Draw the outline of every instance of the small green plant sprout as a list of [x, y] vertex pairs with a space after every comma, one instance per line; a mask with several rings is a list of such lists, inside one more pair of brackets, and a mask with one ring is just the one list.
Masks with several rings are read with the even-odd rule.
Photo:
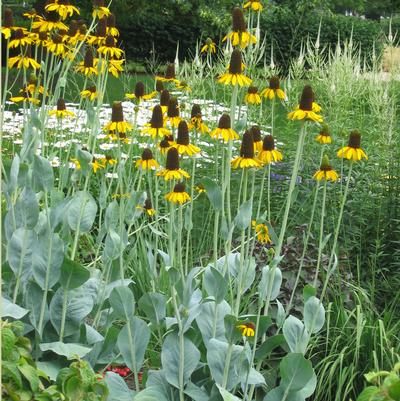
[[356, 401], [400, 401], [400, 378], [399, 374], [400, 370], [400, 362], [397, 362], [392, 371], [386, 371], [370, 372], [365, 375], [365, 379], [372, 385], [365, 388], [358, 397]]

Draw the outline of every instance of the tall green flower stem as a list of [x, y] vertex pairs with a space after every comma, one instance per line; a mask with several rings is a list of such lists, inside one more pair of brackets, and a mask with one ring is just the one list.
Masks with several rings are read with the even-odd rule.
[[317, 262], [314, 281], [313, 283], [314, 287], [316, 287], [319, 271], [321, 262], [324, 233], [324, 221], [325, 215], [326, 201], [327, 181], [326, 179], [324, 180], [323, 193], [321, 211], [320, 227], [319, 240], [318, 253]]
[[334, 238], [331, 252], [328, 265], [328, 272], [329, 272], [332, 265], [336, 250], [341, 223], [343, 216], [344, 207], [346, 202], [349, 188], [349, 183], [350, 185], [352, 171], [354, 162], [352, 161], [351, 160], [348, 175], [345, 188], [340, 206], [340, 209], [338, 218], [337, 223], [334, 234]]
[[180, 205], [178, 211], [178, 217], [177, 238], [177, 264], [181, 273], [182, 280], [182, 284], [184, 281], [185, 273], [184, 269], [184, 265], [182, 257], [182, 242], [183, 220], [183, 207], [184, 206]]
[[[193, 202], [190, 202], [189, 209], [189, 214], [187, 232], [186, 242], [185, 257], [185, 266], [184, 270], [186, 275], [188, 274], [189, 256], [189, 248], [190, 243], [192, 226], [193, 206]], [[191, 185], [191, 191], [190, 195], [191, 199], [193, 199], [194, 189], [195, 177], [196, 163], [196, 159], [192, 157]]]
[[[230, 182], [231, 176], [231, 170], [232, 148], [233, 144], [231, 139], [228, 143], [228, 150], [226, 162], [225, 176], [224, 179], [226, 194], [227, 213], [228, 222], [228, 226], [230, 226], [232, 220], [231, 209]], [[236, 84], [233, 89], [231, 100], [230, 116], [231, 122], [231, 127], [235, 128], [235, 115], [237, 103], [238, 93], [238, 85]]]

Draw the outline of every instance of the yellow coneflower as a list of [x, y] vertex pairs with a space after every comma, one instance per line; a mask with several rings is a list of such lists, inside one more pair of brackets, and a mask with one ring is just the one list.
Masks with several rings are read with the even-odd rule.
[[195, 190], [200, 194], [202, 193], [206, 193], [206, 190], [204, 186], [202, 185], [204, 184], [199, 184], [195, 186]]
[[65, 57], [65, 56], [69, 50], [67, 46], [63, 43], [62, 37], [58, 34], [53, 34], [52, 38], [49, 42], [48, 40], [46, 47], [50, 53], [52, 53], [57, 56], [60, 56], [61, 58]]
[[186, 192], [185, 191], [185, 184], [183, 183], [179, 183], [174, 186], [173, 191], [165, 195], [165, 199], [170, 202], [175, 204], [180, 203], [178, 204], [182, 204], [191, 200], [190, 195]]
[[181, 119], [179, 111], [179, 107], [177, 98], [173, 97], [171, 97], [168, 104], [166, 121], [170, 124], [171, 127], [177, 128], [179, 124], [182, 119]]
[[357, 130], [353, 130], [349, 136], [348, 145], [340, 149], [337, 154], [338, 157], [343, 158], [354, 161], [360, 161], [362, 158], [369, 159], [364, 151], [360, 146], [361, 142], [361, 133]]
[[25, 87], [20, 90], [20, 93], [28, 92], [29, 93], [32, 95], [36, 93], [43, 94], [45, 93], [45, 90], [43, 86], [41, 85], [37, 86], [38, 80], [35, 74], [33, 73], [32, 73], [29, 78], [28, 83]]
[[246, 322], [248, 323], [243, 323], [236, 326], [237, 329], [241, 331], [243, 337], [254, 337], [255, 333], [255, 325], [251, 322]]
[[138, 204], [137, 209], [143, 210], [147, 215], [151, 217], [155, 215], [156, 211], [155, 210], [152, 206], [151, 200], [148, 197], [145, 201], [143, 206], [139, 205]]
[[84, 39], [84, 35], [83, 38], [79, 31], [79, 26], [77, 21], [71, 19], [68, 31], [63, 37], [63, 41], [70, 45], [74, 47], [78, 42], [79, 41]]
[[116, 37], [120, 35], [119, 31], [116, 27], [116, 20], [115, 15], [111, 13], [107, 18], [107, 34], [112, 36]]
[[190, 119], [189, 129], [195, 129], [203, 134], [208, 132], [209, 134], [210, 130], [207, 125], [203, 123], [201, 110], [200, 105], [196, 104], [193, 104], [191, 111], [191, 121]]
[[154, 170], [158, 168], [159, 166], [158, 162], [154, 159], [152, 152], [149, 148], [147, 148], [143, 150], [142, 154], [141, 159], [137, 160], [136, 163], [136, 167], [140, 168], [144, 170]]
[[[124, 120], [122, 104], [121, 102], [114, 102], [112, 108], [112, 112], [111, 121], [103, 128], [105, 131], [116, 132], [120, 134], [126, 134], [126, 132], [132, 130], [133, 126], [128, 122]], [[124, 136], [123, 139], [125, 139]]]
[[25, 68], [24, 69], [32, 68], [35, 70], [39, 68], [40, 68], [40, 64], [34, 59], [31, 56], [31, 48], [29, 44], [23, 51], [22, 49], [22, 54], [19, 55], [14, 57], [10, 57], [8, 60], [8, 67], [13, 69], [14, 65], [17, 69]]
[[109, 9], [105, 6], [105, 4], [104, 0], [94, 0], [93, 5], [94, 8], [92, 14], [93, 18], [98, 18], [100, 19], [104, 17], [108, 17], [111, 13]]
[[106, 168], [105, 167], [104, 162], [102, 160], [96, 159], [94, 156], [91, 163], [93, 173], [95, 173], [100, 169]]
[[292, 120], [301, 120], [306, 119], [317, 122], [322, 123], [324, 118], [313, 111], [314, 93], [310, 85], [306, 85], [303, 90], [301, 97], [299, 106], [297, 107], [295, 111], [289, 113], [288, 118]]
[[96, 90], [96, 86], [91, 86], [85, 89], [80, 92], [81, 97], [84, 98], [91, 100], [89, 101], [94, 101], [98, 96], [99, 95], [97, 91]]
[[207, 38], [206, 42], [205, 43], [202, 47], [200, 52], [203, 53], [216, 53], [216, 45], [211, 38]]
[[118, 160], [111, 157], [112, 156], [107, 155], [106, 154], [105, 159], [106, 164], [108, 164], [112, 166], [116, 165], [118, 162]]
[[37, 30], [29, 33], [29, 35], [36, 46], [41, 46], [46, 47], [49, 36], [48, 32], [37, 32]]
[[275, 143], [274, 139], [272, 135], [266, 135], [264, 138], [262, 148], [258, 156], [258, 160], [264, 165], [269, 164], [273, 162], [280, 162], [283, 158], [281, 152], [275, 149]]
[[66, 31], [68, 29], [66, 25], [61, 21], [60, 22], [60, 17], [58, 13], [54, 12], [47, 12], [46, 14], [46, 18], [44, 18], [38, 15], [35, 21], [33, 21], [32, 26], [33, 31], [37, 29], [41, 32], [49, 32], [53, 30], [64, 30]]
[[250, 104], [257, 105], [261, 104], [261, 98], [259, 93], [258, 92], [258, 88], [254, 86], [249, 86], [247, 92], [244, 99], [245, 103]]
[[140, 102], [142, 100], [148, 100], [154, 97], [157, 93], [156, 91], [146, 94], [145, 91], [145, 87], [143, 83], [144, 82], [138, 81], [135, 86], [134, 93], [126, 93], [125, 96], [129, 99], [136, 99]]
[[165, 181], [174, 180], [180, 180], [184, 178], [190, 178], [188, 173], [182, 169], [180, 169], [179, 162], [179, 154], [176, 148], [172, 147], [167, 151], [166, 165], [165, 169], [164, 169], [157, 173], [157, 176], [161, 176], [164, 177]]
[[185, 155], [192, 156], [198, 153], [202, 150], [198, 147], [189, 143], [189, 130], [186, 121], [183, 120], [179, 122], [178, 129], [176, 144], [172, 145], [178, 150], [179, 154]]
[[159, 150], [162, 155], [166, 155], [168, 151], [171, 147], [170, 140], [169, 142], [168, 137], [164, 137], [160, 142], [158, 145]]
[[111, 59], [109, 60], [108, 61], [108, 70], [113, 76], [117, 78], [119, 77], [119, 73], [124, 71], [123, 66], [122, 66], [125, 61], [125, 59], [118, 59], [120, 60], [115, 59]]
[[84, 60], [80, 62], [76, 68], [76, 71], [83, 74], [87, 76], [96, 75], [98, 74], [98, 70], [97, 66], [98, 60], [93, 58], [93, 52], [91, 48], [87, 47], [85, 54]]
[[231, 127], [231, 120], [229, 115], [225, 113], [219, 119], [218, 127], [212, 131], [211, 130], [210, 136], [213, 138], [217, 138], [215, 139], [221, 138], [226, 142], [240, 138], [239, 137], [239, 136]]
[[260, 127], [258, 125], [254, 125], [250, 128], [250, 132], [251, 132], [253, 136], [254, 146], [255, 152], [261, 152], [263, 148], [263, 140], [262, 140]]
[[241, 8], [235, 7], [232, 12], [232, 32], [231, 32], [223, 38], [223, 42], [229, 39], [234, 47], [239, 46], [243, 49], [247, 47], [250, 44], [255, 44], [257, 41], [255, 36], [251, 34], [247, 31], [247, 27]]
[[233, 169], [242, 168], [260, 167], [261, 165], [259, 161], [254, 157], [254, 142], [252, 133], [250, 131], [246, 131], [243, 136], [240, 151], [240, 156], [233, 159], [231, 163]]
[[164, 127], [164, 122], [163, 113], [160, 105], [156, 105], [153, 109], [151, 119], [149, 123], [144, 127], [142, 131], [141, 130], [142, 135], [149, 135], [153, 138], [157, 137], [163, 137], [169, 135], [170, 131]]
[[33, 41], [30, 37], [25, 34], [24, 30], [20, 29], [17, 29], [14, 33], [11, 40], [8, 45], [9, 48], [16, 48], [20, 46], [30, 45]]
[[325, 124], [324, 123], [319, 133], [316, 137], [316, 141], [322, 144], [330, 144], [332, 141], [332, 136], [331, 138], [329, 127]]
[[285, 100], [286, 96], [284, 92], [280, 87], [280, 81], [278, 76], [272, 76], [269, 81], [269, 87], [262, 90], [261, 95], [262, 96], [271, 100], [277, 97], [282, 100]]
[[73, 118], [76, 115], [71, 111], [67, 110], [66, 107], [65, 101], [63, 98], [59, 98], [57, 102], [57, 109], [48, 111], [49, 116], [55, 116], [60, 119], [64, 118], [69, 117]]
[[69, 0], [55, 0], [55, 1], [45, 6], [45, 10], [48, 12], [52, 12], [53, 11], [60, 15], [61, 19], [64, 20], [71, 16], [75, 13], [79, 15], [80, 13], [77, 7], [71, 5]]
[[[169, 92], [167, 89], [163, 89], [160, 94], [160, 104], [163, 114], [167, 112], [169, 103], [171, 97]], [[160, 82], [162, 81], [158, 81], [156, 82]]]
[[338, 173], [334, 170], [330, 164], [329, 159], [327, 155], [324, 155], [321, 162], [320, 169], [314, 174], [313, 178], [319, 181], [322, 180], [327, 180], [336, 181], [339, 177]]
[[37, 17], [37, 13], [35, 9], [34, 8], [22, 14], [22, 16], [28, 19], [32, 20], [36, 18]]
[[251, 84], [252, 80], [243, 74], [243, 67], [241, 54], [240, 50], [236, 49], [232, 52], [229, 68], [228, 67], [228, 72], [222, 75], [218, 80], [218, 82], [228, 85], [230, 84], [234, 86], [237, 85], [244, 86], [248, 86]]
[[96, 26], [96, 29], [94, 35], [89, 35], [86, 41], [90, 45], [102, 46], [105, 42], [107, 34], [107, 17], [102, 17], [104, 18], [100, 18]]
[[4, 36], [6, 40], [10, 38], [12, 33], [12, 32], [17, 31], [21, 29], [25, 32], [25, 28], [19, 27], [14, 25], [14, 21], [13, 14], [12, 10], [9, 8], [4, 8], [4, 15], [3, 26], [1, 27], [1, 31]]
[[269, 233], [268, 227], [264, 224], [260, 223], [258, 224], [254, 219], [252, 222], [252, 226], [256, 233], [257, 241], [262, 244], [271, 244], [272, 242], [270, 238]]
[[106, 38], [104, 45], [99, 47], [98, 50], [99, 53], [107, 57], [107, 56], [114, 59], [119, 59], [121, 58], [123, 54], [123, 50], [115, 46], [115, 38], [109, 34]]
[[260, 0], [248, 0], [243, 6], [244, 9], [250, 8], [254, 11], [259, 12], [263, 10], [263, 6]]
[[22, 91], [20, 90], [21, 95], [19, 96], [10, 97], [9, 101], [16, 103], [24, 102], [29, 103], [36, 104], [36, 105], [40, 103], [40, 100], [36, 98], [32, 97], [29, 91]]
[[172, 63], [171, 63], [167, 65], [165, 76], [156, 76], [156, 80], [164, 82], [172, 82], [176, 84], [180, 82], [178, 81], [180, 80], [176, 79], [175, 69], [175, 65]]

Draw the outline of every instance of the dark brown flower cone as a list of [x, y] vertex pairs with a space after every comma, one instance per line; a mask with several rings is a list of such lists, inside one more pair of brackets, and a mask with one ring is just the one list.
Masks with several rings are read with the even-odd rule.
[[264, 137], [263, 144], [263, 150], [266, 151], [271, 151], [275, 149], [275, 144], [274, 139], [272, 135], [267, 135]]
[[153, 155], [151, 150], [148, 148], [147, 148], [143, 150], [141, 158], [143, 159], [141, 160], [149, 160], [153, 159]]
[[232, 53], [229, 68], [229, 73], [232, 74], [241, 74], [242, 72], [242, 58], [240, 50], [236, 49], [234, 49]]
[[29, 84], [33, 84], [36, 85], [38, 81], [38, 80], [37, 76], [33, 73], [31, 74], [30, 74], [28, 82]]
[[51, 22], [58, 22], [60, 21], [60, 17], [58, 13], [54, 11], [49, 11], [51, 12], [46, 12], [46, 20], [50, 21]]
[[273, 90], [281, 89], [280, 88], [280, 81], [278, 76], [272, 76], [269, 81], [269, 88]]
[[178, 183], [174, 186], [173, 192], [181, 193], [185, 192], [185, 184], [182, 182]]
[[157, 105], [153, 108], [152, 115], [150, 122], [152, 128], [161, 128], [164, 126], [162, 109], [160, 105]]
[[164, 137], [160, 142], [159, 146], [161, 147], [159, 148], [169, 148], [170, 146], [169, 142], [167, 137]]
[[66, 106], [65, 101], [63, 98], [59, 98], [57, 102], [57, 110], [60, 111], [66, 110]]
[[84, 22], [80, 22], [82, 23], [79, 23], [79, 30], [80, 34], [85, 35], [86, 35], [87, 31], [87, 27], [85, 23]]
[[93, 93], [97, 92], [96, 91], [96, 86], [91, 86], [87, 88], [87, 90]]
[[61, 44], [62, 43], [62, 39], [61, 35], [60, 35], [56, 33], [56, 34], [53, 35], [52, 40], [53, 42], [57, 44]]
[[354, 130], [352, 131], [351, 132], [349, 136], [348, 145], [348, 146], [352, 148], [360, 148], [361, 144], [361, 135], [359, 131], [358, 130]]
[[160, 105], [162, 106], [166, 106], [168, 107], [170, 99], [170, 94], [168, 90], [165, 89], [161, 91], [160, 98]]
[[107, 22], [107, 18], [106, 17], [102, 17], [104, 18], [99, 19], [96, 29], [96, 36], [99, 37], [105, 37], [106, 35]]
[[174, 79], [176, 77], [175, 70], [175, 65], [172, 63], [171, 63], [167, 65], [166, 71], [165, 78], [170, 79]]
[[160, 93], [164, 90], [164, 86], [162, 81], [158, 80], [156, 80], [156, 91]]
[[177, 149], [175, 148], [170, 148], [167, 153], [166, 164], [166, 169], [169, 170], [179, 170], [179, 154]]
[[259, 126], [257, 125], [253, 125], [250, 129], [251, 133], [253, 134], [253, 138], [254, 142], [260, 142], [262, 140], [261, 135], [261, 131]]
[[105, 1], [103, 0], [93, 0], [93, 4], [95, 8], [104, 7], [105, 7]]
[[173, 97], [169, 100], [167, 112], [167, 116], [172, 118], [175, 117], [179, 117], [179, 107], [177, 98]]
[[84, 61], [84, 67], [87, 68], [92, 68], [94, 65], [93, 51], [92, 50], [90, 47], [87, 47], [85, 54]]
[[48, 39], [48, 33], [46, 32], [39, 32], [39, 39], [40, 41], [44, 41]]
[[254, 94], [258, 93], [258, 88], [254, 86], [249, 86], [247, 92], [250, 94]]
[[314, 93], [311, 86], [310, 85], [306, 85], [303, 90], [300, 101], [299, 107], [301, 110], [308, 111], [312, 111], [312, 104], [314, 100]]
[[8, 8], [4, 8], [4, 14], [3, 23], [3, 27], [8, 28], [12, 27], [14, 26], [14, 22], [13, 13], [12, 9]]
[[144, 96], [145, 94], [145, 87], [143, 83], [144, 82], [138, 81], [135, 86], [135, 88], [134, 93], [136, 98], [140, 98]]
[[110, 14], [107, 18], [107, 27], [112, 28], [116, 27], [116, 18], [114, 14]]
[[120, 122], [124, 121], [123, 114], [123, 110], [122, 103], [120, 102], [114, 102], [112, 108], [112, 112], [111, 121], [114, 122]]
[[71, 20], [69, 25], [68, 36], [73, 37], [78, 33], [79, 27], [78, 22], [75, 20]]
[[191, 118], [196, 118], [194, 117], [201, 118], [202, 115], [201, 110], [201, 109], [200, 105], [196, 104], [193, 104], [191, 111]]
[[232, 30], [235, 32], [244, 32], [248, 29], [246, 29], [246, 24], [243, 13], [241, 9], [237, 7], [235, 7], [232, 12]]
[[182, 145], [189, 145], [189, 130], [186, 121], [182, 120], [179, 124], [178, 127], [177, 140], [177, 144]]
[[70, 1], [71, 0], [58, 0], [58, 3], [62, 5], [69, 5], [71, 4]]
[[218, 128], [223, 129], [230, 129], [231, 127], [231, 120], [229, 115], [225, 113], [219, 118]]
[[24, 38], [25, 37], [24, 33], [22, 29], [19, 29], [15, 31], [12, 36], [13, 39], [17, 39], [19, 40]]
[[251, 132], [247, 130], [243, 135], [240, 153], [241, 156], [245, 158], [254, 158], [254, 141], [253, 136]]
[[149, 198], [146, 198], [144, 205], [144, 209], [149, 210], [153, 209], [151, 201]]
[[115, 47], [115, 39], [112, 35], [108, 35], [106, 38], [105, 42], [105, 46], [111, 48]]

